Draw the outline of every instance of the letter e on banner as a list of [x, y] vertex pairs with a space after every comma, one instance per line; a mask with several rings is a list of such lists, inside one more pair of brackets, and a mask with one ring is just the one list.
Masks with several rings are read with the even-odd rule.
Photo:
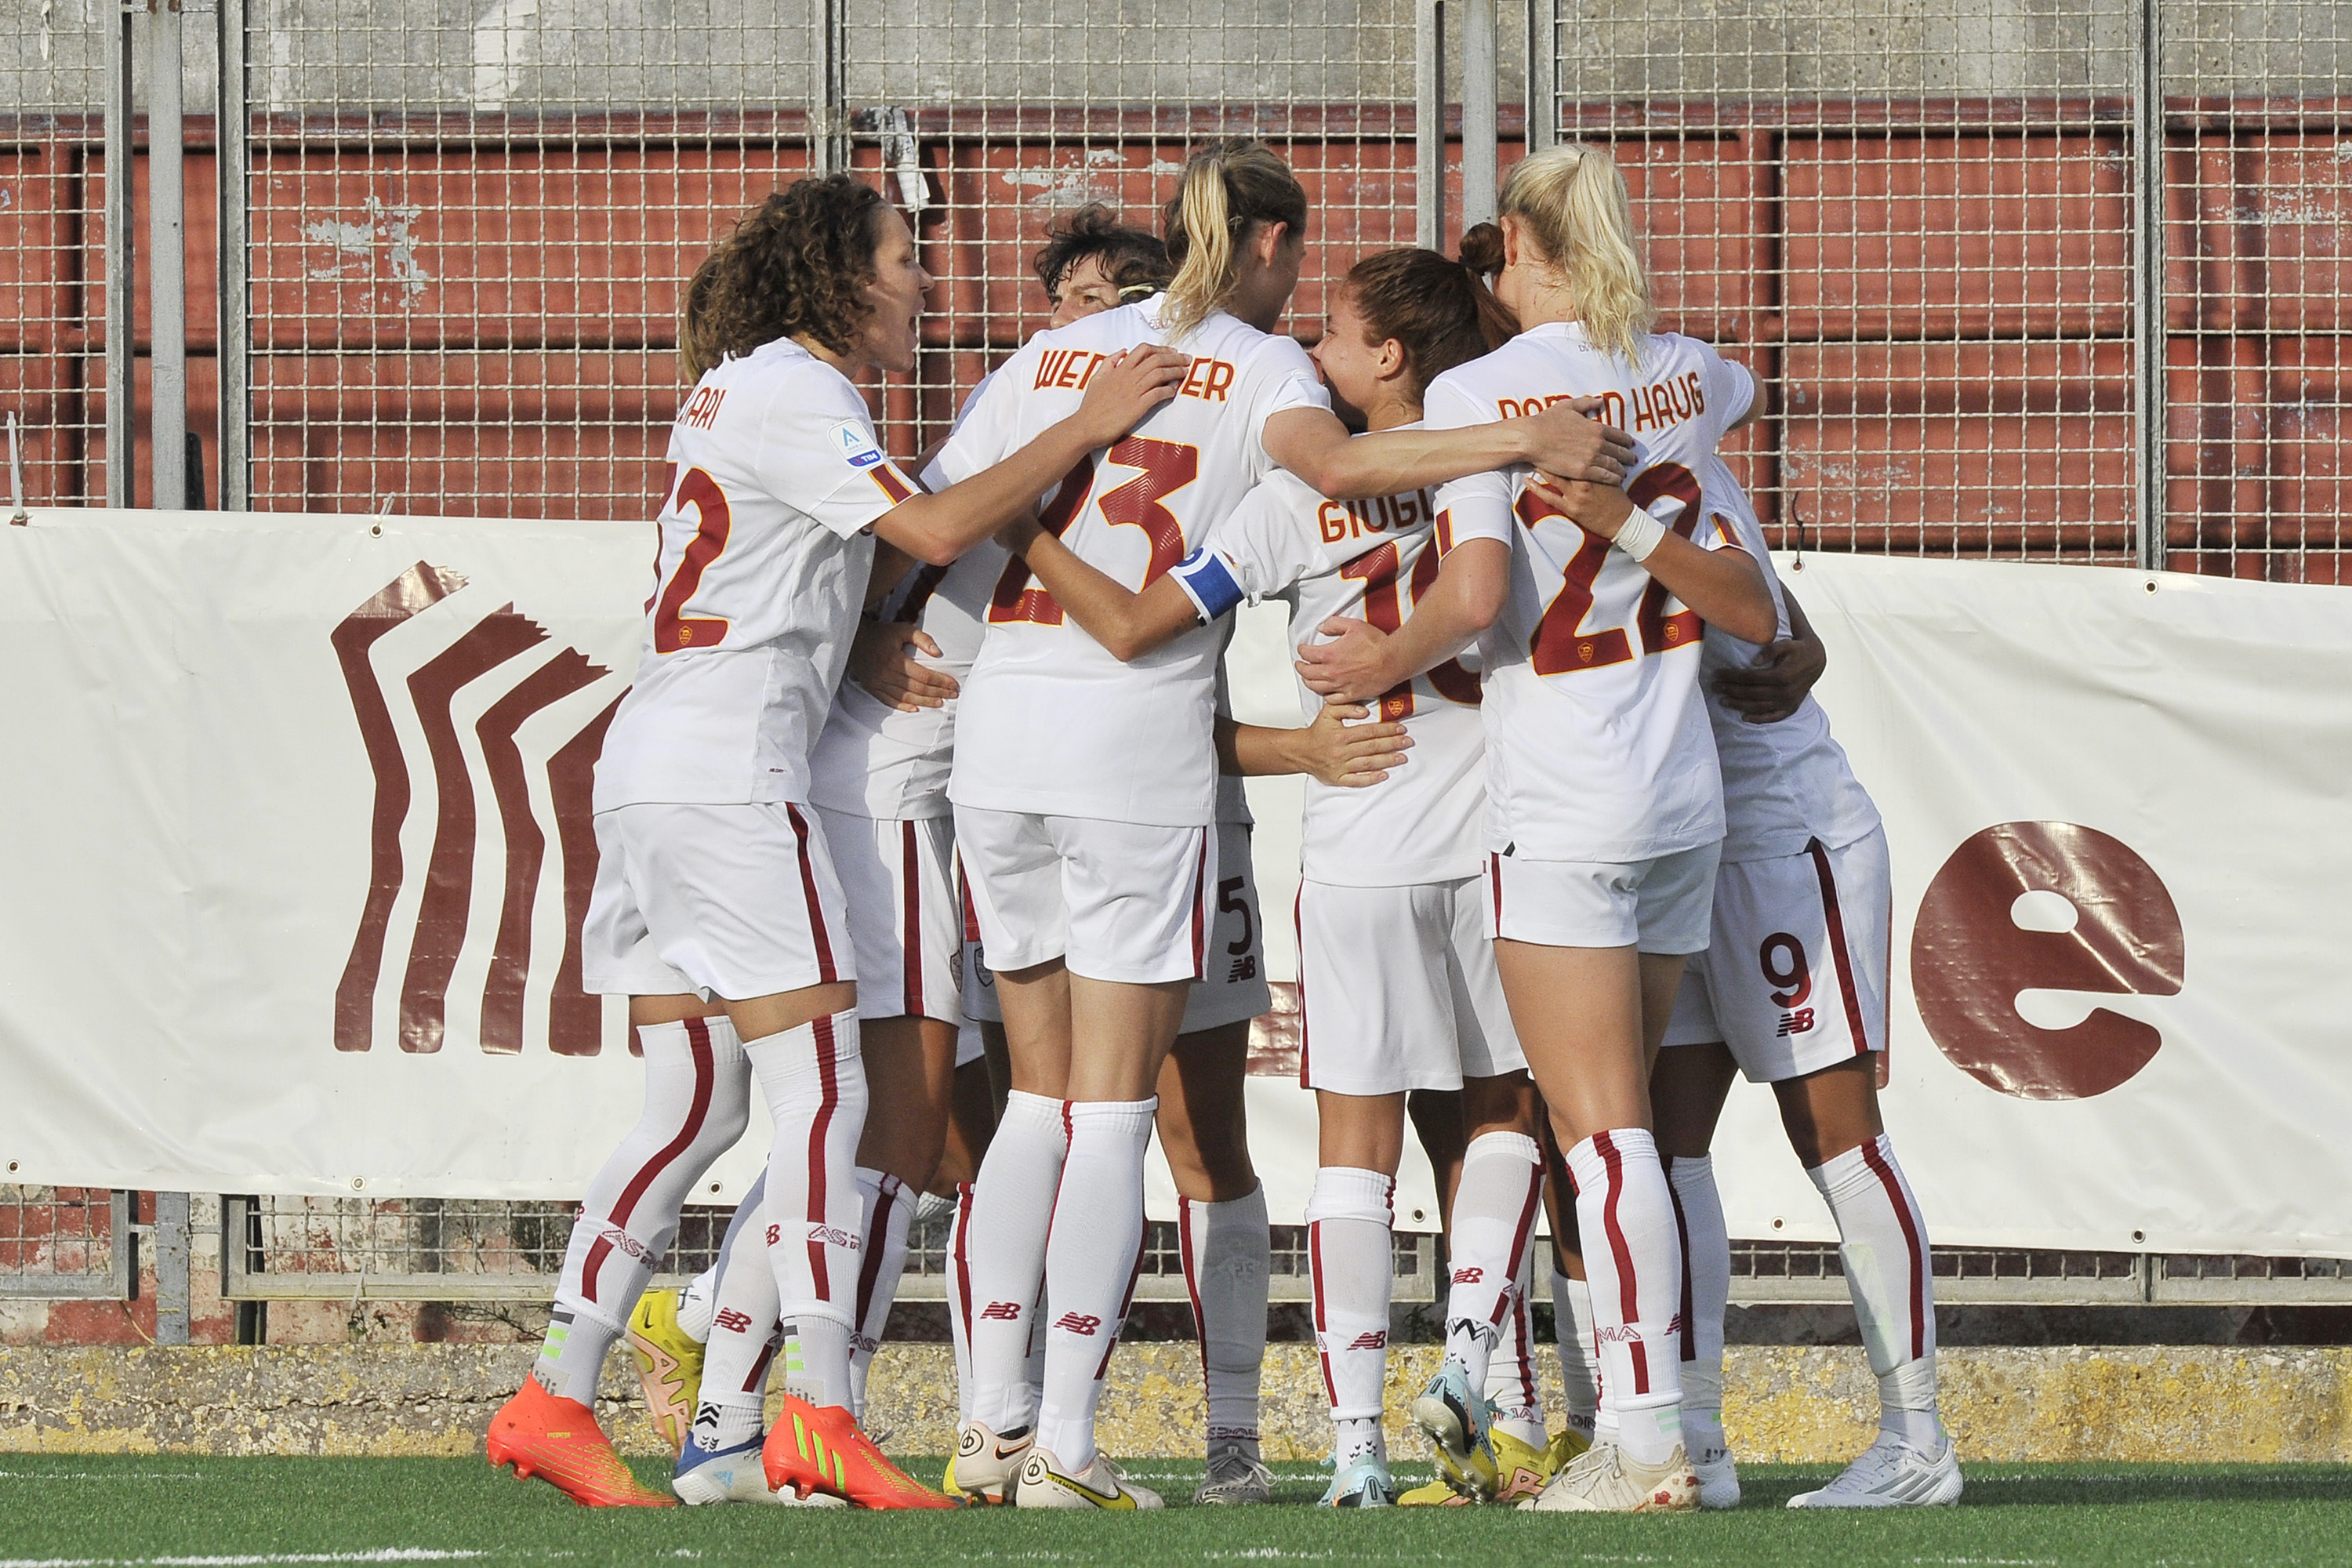
[[[2100, 1007], [2070, 1029], [2042, 1029], [2026, 1021], [2016, 1007], [2020, 993], [2034, 989], [2169, 996], [2182, 990], [2185, 964], [2184, 930], [2172, 898], [2158, 875], [2136, 851], [2110, 836], [2070, 823], [2026, 821], [1990, 826], [1964, 840], [1937, 872], [1922, 900], [1913, 935], [1912, 978], [1916, 1000], [1929, 1036], [1952, 1063], [1993, 1089], [2027, 1100], [2080, 1099], [2105, 1093], [2129, 1080], [2157, 1055], [2162, 1037], [2146, 1024]], [[2036, 892], [2057, 894], [2076, 911], [2073, 930], [2021, 930], [2012, 911], [2021, 897]]]

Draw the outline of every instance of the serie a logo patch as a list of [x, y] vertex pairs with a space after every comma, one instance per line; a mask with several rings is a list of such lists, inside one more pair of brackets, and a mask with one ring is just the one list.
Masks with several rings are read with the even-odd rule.
[[867, 427], [856, 420], [845, 420], [833, 426], [830, 432], [831, 439], [847, 462], [859, 468], [869, 468], [883, 461], [883, 455], [874, 442]]

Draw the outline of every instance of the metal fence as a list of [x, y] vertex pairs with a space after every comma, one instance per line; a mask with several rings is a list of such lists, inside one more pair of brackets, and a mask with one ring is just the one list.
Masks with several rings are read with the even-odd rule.
[[133, 1194], [108, 1190], [0, 1184], [0, 1299], [127, 1300], [134, 1295], [138, 1272]]

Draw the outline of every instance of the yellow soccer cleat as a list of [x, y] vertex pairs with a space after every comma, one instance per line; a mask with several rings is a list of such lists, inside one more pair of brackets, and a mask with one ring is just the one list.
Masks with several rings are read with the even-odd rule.
[[641, 1379], [649, 1416], [674, 1456], [683, 1453], [697, 1411], [705, 1346], [688, 1336], [677, 1321], [678, 1291], [664, 1289], [646, 1291], [629, 1318], [626, 1338]]
[[1491, 1494], [1485, 1494], [1440, 1450], [1436, 1457], [1439, 1478], [1399, 1496], [1400, 1506], [1458, 1506], [1488, 1500], [1511, 1504], [1539, 1496], [1553, 1476], [1590, 1446], [1589, 1440], [1570, 1426], [1556, 1436], [1540, 1450], [1497, 1428], [1487, 1432], [1484, 1452], [1474, 1453], [1474, 1462], [1491, 1461], [1494, 1477]]

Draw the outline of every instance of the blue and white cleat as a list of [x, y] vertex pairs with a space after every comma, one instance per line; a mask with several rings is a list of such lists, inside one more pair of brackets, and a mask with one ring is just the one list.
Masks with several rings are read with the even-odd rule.
[[1411, 1413], [1415, 1425], [1431, 1437], [1453, 1474], [1459, 1476], [1482, 1497], [1491, 1495], [1495, 1478], [1495, 1461], [1486, 1441], [1491, 1413], [1484, 1397], [1471, 1388], [1465, 1369], [1448, 1360], [1412, 1404]]
[[688, 1443], [677, 1461], [671, 1488], [680, 1500], [689, 1506], [738, 1502], [795, 1506], [846, 1507], [846, 1500], [814, 1491], [805, 1501], [789, 1493], [780, 1494], [767, 1485], [762, 1462], [763, 1439], [756, 1437], [746, 1443], [713, 1453]]
[[1335, 1475], [1318, 1506], [1335, 1508], [1385, 1508], [1396, 1505], [1398, 1492], [1385, 1459], [1376, 1454], [1364, 1454]]

